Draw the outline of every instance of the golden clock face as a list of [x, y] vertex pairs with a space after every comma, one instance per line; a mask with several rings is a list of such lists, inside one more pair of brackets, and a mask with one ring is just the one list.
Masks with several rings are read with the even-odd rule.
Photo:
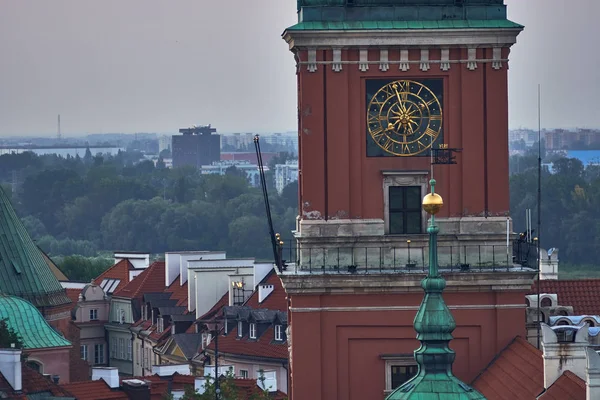
[[[370, 90], [376, 92], [368, 99], [367, 118], [367, 131], [371, 141], [371, 149], [368, 148], [368, 155], [375, 156], [383, 152], [381, 155], [408, 156], [427, 155], [432, 146], [439, 144], [442, 140], [442, 123], [443, 117], [441, 100], [442, 84], [441, 80], [430, 79], [422, 82], [411, 80], [397, 80], [383, 84], [375, 91], [372, 84]], [[367, 82], [367, 94], [369, 91], [369, 82]]]

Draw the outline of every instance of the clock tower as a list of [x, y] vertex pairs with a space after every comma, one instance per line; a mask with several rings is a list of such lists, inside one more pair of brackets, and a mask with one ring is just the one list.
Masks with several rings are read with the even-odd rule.
[[[420, 282], [428, 266], [428, 216], [420, 202], [429, 190], [428, 184], [435, 176], [437, 192], [444, 198], [445, 206], [435, 218], [439, 229], [437, 255], [440, 272], [447, 277], [446, 298], [457, 324], [452, 345], [456, 352], [455, 374], [469, 383], [516, 335], [525, 334], [524, 299], [535, 273], [513, 262], [508, 173], [508, 93], [507, 74], [510, 49], [524, 27], [508, 20], [502, 0], [298, 0], [298, 23], [282, 33], [297, 63], [299, 139], [299, 211], [293, 249], [283, 253], [289, 267], [279, 273], [290, 299], [289, 319], [292, 399], [341, 399], [384, 398], [411, 370], [412, 351], [417, 346], [412, 322], [420, 302]], [[398, 360], [402, 354], [411, 354], [408, 360]]]

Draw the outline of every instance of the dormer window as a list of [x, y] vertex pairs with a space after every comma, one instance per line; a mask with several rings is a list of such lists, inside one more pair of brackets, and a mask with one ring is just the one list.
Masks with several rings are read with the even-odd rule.
[[249, 332], [250, 339], [256, 339], [256, 325], [255, 323], [251, 323], [250, 325]]
[[242, 321], [238, 321], [238, 337], [242, 337], [243, 335], [243, 323]]
[[282, 326], [280, 325], [275, 325], [275, 340], [280, 341], [284, 340], [283, 339], [282, 330]]

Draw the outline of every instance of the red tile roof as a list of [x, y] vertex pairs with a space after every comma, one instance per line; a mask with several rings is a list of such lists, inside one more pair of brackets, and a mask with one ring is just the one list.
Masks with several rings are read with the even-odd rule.
[[[249, 399], [253, 396], [260, 394], [261, 390], [258, 386], [256, 379], [249, 379], [235, 378], [234, 381], [235, 385], [238, 389], [238, 399], [242, 400], [245, 399]], [[283, 393], [279, 391], [271, 394], [271, 399], [282, 400], [287, 399], [287, 396]]]
[[489, 400], [529, 400], [534, 399], [544, 390], [544, 377], [542, 352], [520, 337], [516, 337], [488, 366], [473, 382], [473, 386]]
[[73, 306], [77, 305], [77, 304], [79, 300], [79, 294], [81, 293], [82, 289], [76, 289], [69, 288], [65, 289], [67, 296], [73, 302]]
[[[557, 294], [558, 298], [558, 304], [564, 306], [573, 306], [575, 315], [600, 315], [600, 279], [585, 279], [583, 280], [540, 280], [540, 287], [541, 293]], [[537, 294], [535, 283], [530, 294]]]
[[188, 284], [187, 280], [183, 285], [180, 285], [180, 280], [178, 276], [165, 291], [172, 293], [170, 299], [178, 300], [177, 306], [183, 306], [187, 307], [188, 297]]
[[100, 379], [100, 380], [71, 383], [60, 385], [79, 400], [127, 400], [128, 396], [123, 392], [119, 390], [112, 390], [104, 380]]
[[0, 391], [1, 391], [9, 395], [11, 399], [26, 399], [28, 394], [43, 392], [51, 392], [53, 396], [60, 397], [72, 397], [71, 394], [61, 387], [31, 368], [23, 364], [22, 369], [22, 383], [23, 389], [21, 393], [22, 397], [15, 394], [11, 386], [0, 372]]
[[547, 390], [544, 394], [539, 397], [542, 400], [586, 400], [586, 382], [570, 371], [565, 371]]
[[96, 285], [100, 285], [104, 279], [118, 279], [121, 281], [113, 291], [113, 293], [123, 288], [129, 281], [129, 271], [135, 268], [133, 266], [127, 259], [123, 259], [105, 271], [93, 281]]
[[[79, 400], [128, 400], [129, 398], [122, 388], [115, 389], [111, 389], [102, 378], [101, 380], [72, 383], [62, 385], [64, 388]], [[128, 377], [124, 380], [135, 379], [150, 382], [150, 390], [151, 400], [161, 400], [165, 398], [165, 395], [168, 391], [168, 382], [160, 379], [158, 376], [148, 376], [144, 377]], [[120, 379], [121, 386], [124, 379]]]
[[255, 290], [254, 292], [246, 302], [245, 305], [256, 309], [260, 308], [263, 309], [277, 310], [287, 312], [287, 294], [284, 289], [280, 279], [274, 269], [261, 281], [261, 284], [270, 284], [274, 286], [274, 290], [260, 304], [258, 301], [258, 290]]
[[123, 287], [115, 291], [113, 295], [119, 297], [131, 298], [132, 299], [142, 297], [144, 293], [159, 292], [163, 292], [165, 289], [165, 277], [165, 262], [159, 261], [161, 262], [154, 262], [134, 279]]
[[[287, 359], [289, 355], [288, 350], [287, 342], [282, 343], [274, 342], [274, 327], [269, 327], [257, 340], [248, 340], [247, 336], [238, 339], [237, 326], [229, 332], [226, 336], [219, 336], [219, 353], [234, 355], [242, 355], [258, 357], [282, 359]], [[214, 351], [215, 342], [213, 339], [207, 348], [209, 351]]]

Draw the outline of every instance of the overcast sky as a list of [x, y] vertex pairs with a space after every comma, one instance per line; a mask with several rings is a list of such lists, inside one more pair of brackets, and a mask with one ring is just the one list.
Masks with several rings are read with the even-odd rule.
[[[296, 130], [296, 83], [293, 57], [280, 36], [283, 30], [296, 21], [295, 0], [126, 0], [0, 0], [0, 136], [55, 134], [57, 114], [61, 114], [63, 134], [123, 132], [175, 132], [179, 127], [211, 123], [222, 132], [249, 131], [269, 132]], [[600, 127], [600, 103], [596, 94], [600, 85], [600, 28], [597, 23], [600, 7], [599, 0], [505, 0], [509, 7], [509, 18], [526, 26], [511, 54], [510, 83], [510, 128], [537, 127], [537, 83], [542, 85], [542, 118], [544, 127]]]

